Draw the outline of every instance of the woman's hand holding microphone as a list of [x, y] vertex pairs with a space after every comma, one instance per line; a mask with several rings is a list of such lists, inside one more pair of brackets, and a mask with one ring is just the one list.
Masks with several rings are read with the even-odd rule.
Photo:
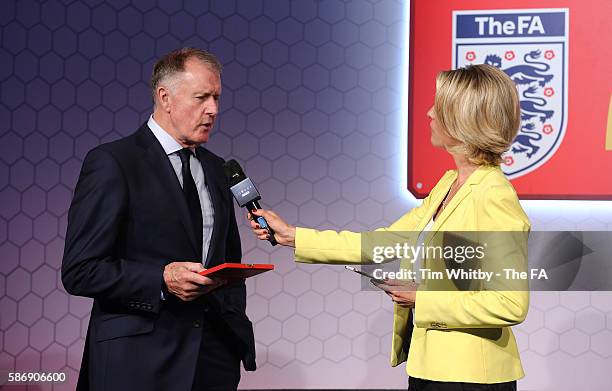
[[264, 217], [268, 224], [273, 230], [275, 234], [274, 237], [280, 245], [291, 247], [295, 247], [295, 234], [296, 230], [295, 226], [288, 224], [279, 216], [273, 211], [261, 209], [257, 209], [247, 213], [247, 218], [256, 236], [261, 240], [269, 240], [269, 233], [264, 229], [254, 220], [252, 215]]

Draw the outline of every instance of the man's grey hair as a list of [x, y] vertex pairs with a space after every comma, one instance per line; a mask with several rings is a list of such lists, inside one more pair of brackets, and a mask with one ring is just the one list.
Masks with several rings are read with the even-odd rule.
[[186, 47], [185, 48], [177, 49], [161, 57], [154, 66], [150, 84], [153, 100], [156, 104], [156, 93], [157, 89], [162, 82], [167, 81], [171, 78], [184, 71], [187, 60], [194, 58], [201, 61], [209, 66], [220, 75], [222, 70], [222, 66], [218, 59], [213, 54], [198, 48]]

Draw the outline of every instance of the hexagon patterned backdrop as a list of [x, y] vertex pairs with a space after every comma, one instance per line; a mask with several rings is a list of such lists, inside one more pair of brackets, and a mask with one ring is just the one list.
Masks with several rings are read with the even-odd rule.
[[[407, 15], [404, 2], [389, 0], [210, 0], [82, 0], [5, 0], [0, 13], [0, 341], [0, 370], [66, 371], [69, 382], [52, 388], [73, 390], [80, 364], [91, 300], [66, 295], [59, 276], [69, 202], [85, 152], [97, 145], [132, 133], [152, 112], [147, 80], [156, 57], [180, 46], [197, 46], [214, 52], [224, 64], [221, 116], [208, 147], [222, 157], [238, 159], [264, 195], [263, 203], [296, 224], [324, 228], [362, 230], [389, 224], [418, 202], [406, 196], [402, 175], [402, 116], [404, 34]], [[406, 388], [407, 378], [403, 367], [392, 369], [388, 364], [393, 306], [382, 293], [361, 291], [359, 278], [336, 267], [294, 265], [291, 252], [255, 240], [247, 229], [242, 211], [238, 211], [245, 261], [276, 262], [277, 270], [248, 281], [248, 313], [255, 325], [259, 370], [243, 374], [241, 388], [292, 387]], [[527, 322], [515, 328], [527, 375], [520, 387], [527, 389], [568, 389], [578, 384], [589, 389], [604, 389], [612, 366], [612, 295], [581, 293], [534, 293]], [[572, 210], [559, 217], [557, 209], [543, 209], [540, 203], [525, 204], [535, 228], [609, 228], [612, 214], [607, 208]], [[41, 385], [29, 389], [51, 389]]]

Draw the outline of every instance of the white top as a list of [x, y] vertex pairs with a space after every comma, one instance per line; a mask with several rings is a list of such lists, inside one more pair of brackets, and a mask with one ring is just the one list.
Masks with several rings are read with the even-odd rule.
[[[423, 255], [426, 251], [419, 251], [414, 263], [413, 264], [413, 268], [412, 270], [417, 272], [414, 281], [418, 283], [422, 282], [420, 270], [423, 265]], [[420, 233], [417, 240], [417, 248], [424, 246], [425, 237], [430, 231], [434, 224], [433, 216], [424, 229]], [[414, 308], [411, 309], [412, 313], [413, 323], [416, 327], [415, 317], [416, 315]]]
[[[425, 237], [429, 232], [434, 224], [433, 217], [425, 227], [420, 233], [417, 240], [417, 248], [424, 246]], [[426, 251], [419, 251], [414, 263], [413, 264], [413, 271], [417, 271], [421, 269], [423, 264], [423, 256]], [[421, 280], [421, 274], [417, 272], [414, 281], [420, 284]]]

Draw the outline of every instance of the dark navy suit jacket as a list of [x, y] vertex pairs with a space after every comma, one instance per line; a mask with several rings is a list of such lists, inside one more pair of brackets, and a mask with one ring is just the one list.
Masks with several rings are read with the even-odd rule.
[[[62, 270], [62, 282], [69, 293], [94, 299], [78, 385], [78, 390], [162, 390], [187, 391], [191, 389], [202, 335], [200, 327], [206, 316], [214, 316], [224, 321], [243, 347], [242, 361], [246, 370], [255, 370], [255, 352], [252, 326], [246, 315], [246, 291], [244, 283], [227, 285], [192, 302], [183, 302], [171, 295], [161, 301], [164, 265], [173, 261], [195, 261], [200, 258], [186, 203], [179, 181], [164, 150], [148, 127], [144, 124], [136, 133], [120, 140], [99, 146], [89, 152], [85, 158], [68, 216], [68, 224]], [[223, 159], [200, 147], [197, 153], [203, 167], [214, 210], [213, 232], [205, 266], [209, 268], [221, 262], [241, 262], [241, 248], [231, 195], [222, 167]]]

